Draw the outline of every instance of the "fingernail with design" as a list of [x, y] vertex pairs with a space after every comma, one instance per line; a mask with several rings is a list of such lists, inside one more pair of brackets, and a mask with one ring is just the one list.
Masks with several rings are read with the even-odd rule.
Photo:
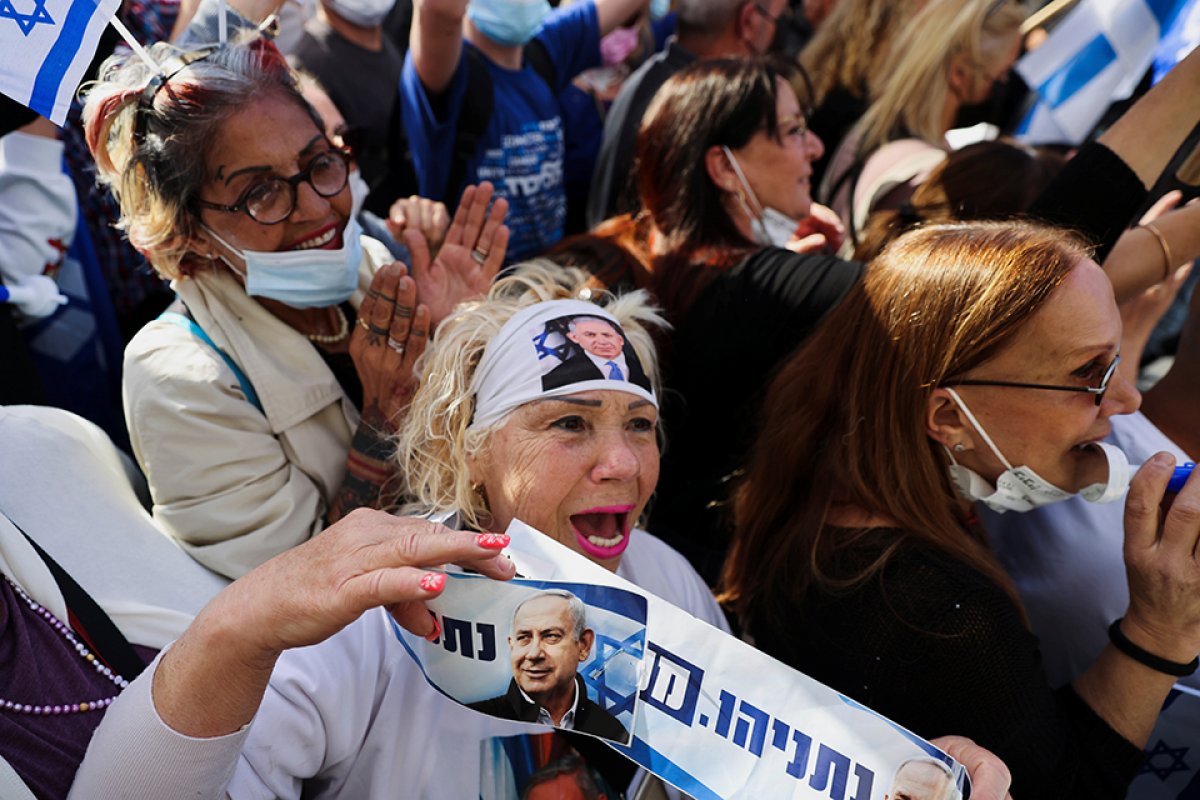
[[423, 638], [430, 642], [435, 642], [441, 637], [442, 630], [440, 623], [436, 615], [431, 611], [429, 612], [433, 625], [433, 630]]
[[506, 534], [500, 533], [481, 533], [477, 535], [477, 544], [482, 547], [492, 549], [501, 549], [509, 545], [510, 541], [510, 537]]
[[447, 576], [443, 573], [433, 572], [427, 572], [420, 578], [419, 585], [424, 591], [432, 593], [441, 591], [445, 584]]

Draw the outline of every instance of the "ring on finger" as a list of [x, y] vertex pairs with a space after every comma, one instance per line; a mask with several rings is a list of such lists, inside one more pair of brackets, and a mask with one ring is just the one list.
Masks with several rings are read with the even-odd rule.
[[365, 317], [359, 316], [357, 320], [357, 325], [364, 330], [370, 331], [370, 327]]
[[405, 344], [390, 336], [387, 338], [387, 345], [398, 354], [403, 355], [405, 351]]
[[386, 336], [389, 332], [388, 328], [382, 327], [368, 322], [366, 325], [366, 329], [372, 334], [379, 336]]
[[477, 263], [481, 264], [485, 263], [488, 257], [488, 251], [478, 247], [472, 249], [471, 256]]
[[389, 296], [375, 289], [368, 289], [367, 295], [375, 299], [384, 301], [395, 304], [395, 298]]

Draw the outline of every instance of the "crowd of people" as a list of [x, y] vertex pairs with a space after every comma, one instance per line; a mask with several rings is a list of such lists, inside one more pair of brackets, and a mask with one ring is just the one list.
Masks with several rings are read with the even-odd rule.
[[[0, 106], [0, 327], [6, 362], [0, 372], [0, 794], [7, 798], [677, 798], [680, 792], [584, 731], [622, 742], [627, 732], [576, 672], [596, 643], [577, 597], [549, 591], [514, 608], [508, 692], [466, 706], [435, 690], [396, 641], [395, 625], [434, 640], [444, 632], [425, 604], [446, 590], [446, 564], [501, 581], [515, 577], [504, 530], [518, 520], [621, 577], [938, 744], [968, 767], [980, 798], [1125, 798], [1167, 694], [1200, 665], [1200, 478], [1167, 488], [1176, 466], [1200, 454], [1193, 399], [1200, 370], [1200, 292], [1167, 338], [1173, 363], [1142, 397], [1147, 346], [1200, 256], [1200, 205], [1158, 187], [1197, 183], [1174, 174], [1200, 130], [1200, 53], [1188, 56], [1093, 138], [1068, 154], [995, 138], [952, 149], [946, 134], [1002, 88], [1024, 47], [1025, 8], [1013, 0], [562, 0], [228, 0], [125, 4], [147, 49], [119, 49], [82, 88], [80, 106], [63, 131], [15, 106]], [[54, 282], [71, 239], [94, 226], [152, 271], [125, 287], [126, 255], [97, 258], [111, 289], [127, 341], [119, 371], [125, 424], [116, 432], [47, 405], [33, 354], [63, 315]], [[896, 785], [950, 784], [940, 762], [913, 762], [896, 770]], [[73, 140], [86, 145], [88, 195], [77, 197], [61, 163]]]

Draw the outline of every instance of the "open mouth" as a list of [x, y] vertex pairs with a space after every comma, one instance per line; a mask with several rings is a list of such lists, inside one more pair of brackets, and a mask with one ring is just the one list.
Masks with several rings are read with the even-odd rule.
[[337, 224], [330, 224], [315, 233], [296, 242], [289, 246], [287, 250], [303, 250], [323, 248], [334, 246], [340, 246], [340, 241], [334, 242], [340, 239]]
[[628, 545], [632, 521], [630, 517], [635, 505], [621, 505], [593, 508], [571, 516], [570, 521], [580, 546], [584, 553], [593, 559], [602, 560], [612, 559], [622, 554]]

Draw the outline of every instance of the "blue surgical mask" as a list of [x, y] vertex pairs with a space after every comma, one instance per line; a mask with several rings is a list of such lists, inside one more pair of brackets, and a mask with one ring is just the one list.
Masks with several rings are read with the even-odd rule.
[[468, 10], [468, 17], [481, 32], [496, 43], [507, 46], [522, 46], [529, 42], [541, 27], [544, 20], [551, 10], [548, 0], [471, 0]]
[[653, 20], [663, 19], [670, 10], [671, 0], [651, 0], [649, 11], [650, 15]]
[[335, 250], [315, 248], [311, 249], [273, 252], [242, 250], [235, 248], [206, 226], [209, 235], [244, 260], [244, 272], [222, 255], [221, 259], [243, 278], [248, 295], [272, 299], [296, 308], [325, 307], [334, 306], [348, 300], [358, 287], [358, 269], [363, 256], [360, 225], [352, 216], [343, 231], [343, 246]]

